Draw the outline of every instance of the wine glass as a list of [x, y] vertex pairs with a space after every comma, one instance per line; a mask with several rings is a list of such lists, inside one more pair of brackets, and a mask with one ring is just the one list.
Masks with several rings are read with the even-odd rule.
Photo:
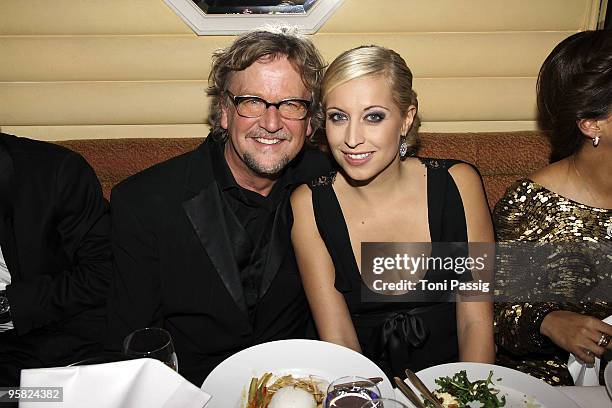
[[369, 401], [362, 405], [360, 408], [409, 408], [408, 406], [394, 399], [388, 399], [385, 398]]
[[346, 376], [335, 380], [329, 385], [324, 403], [324, 408], [360, 408], [365, 402], [379, 399], [381, 394], [377, 386], [369, 379], [356, 376]]
[[178, 371], [178, 363], [177, 358], [170, 333], [164, 329], [155, 327], [150, 327], [137, 330], [129, 334], [124, 341], [124, 354], [131, 356], [145, 358], [150, 358], [158, 360], [162, 362], [175, 371]]

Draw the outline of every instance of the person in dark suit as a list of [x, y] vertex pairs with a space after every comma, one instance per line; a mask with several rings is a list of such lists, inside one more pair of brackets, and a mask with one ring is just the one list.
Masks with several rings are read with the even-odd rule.
[[274, 31], [256, 31], [241, 35], [227, 48], [214, 54], [208, 94], [212, 97], [209, 119], [212, 132], [197, 149], [143, 171], [116, 186], [111, 193], [112, 237], [116, 267], [109, 303], [109, 347], [119, 349], [124, 337], [133, 330], [149, 326], [163, 327], [171, 333], [178, 357], [179, 373], [198, 386], [221, 361], [244, 348], [268, 341], [307, 337], [311, 320], [290, 241], [292, 216], [288, 198], [294, 187], [329, 171], [329, 160], [319, 151], [304, 148], [305, 139], [317, 125], [311, 114], [317, 104], [317, 93], [324, 63], [311, 42], [287, 29]]
[[19, 385], [20, 369], [65, 365], [97, 353], [103, 349], [101, 342], [106, 322], [104, 304], [112, 271], [108, 204], [103, 197], [99, 182], [93, 170], [79, 154], [56, 145], [0, 133], [0, 385], [5, 386]]

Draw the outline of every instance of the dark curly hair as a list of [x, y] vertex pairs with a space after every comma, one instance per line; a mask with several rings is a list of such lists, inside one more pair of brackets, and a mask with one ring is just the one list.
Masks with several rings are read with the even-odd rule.
[[567, 38], [557, 45], [546, 59], [539, 73], [537, 87], [537, 101], [540, 127], [548, 133], [552, 145], [551, 162], [557, 161], [576, 153], [586, 141], [576, 122], [582, 119], [602, 119], [608, 116], [612, 109], [612, 31], [608, 30], [580, 32]]
[[[296, 28], [288, 26], [278, 26], [249, 32], [241, 35], [228, 47], [214, 52], [212, 59], [212, 68], [208, 79], [209, 85], [206, 94], [212, 98], [209, 110], [208, 123], [211, 127], [212, 131], [211, 135], [217, 140], [226, 141], [228, 132], [220, 126], [221, 107], [225, 101], [225, 92], [228, 88], [232, 73], [244, 70], [260, 59], [273, 58], [280, 56], [286, 56], [299, 73], [305, 86], [312, 96], [311, 112], [315, 111], [319, 103], [318, 96], [323, 73], [325, 65], [321, 56], [311, 41], [298, 33]], [[314, 130], [319, 126], [316, 119], [311, 117], [311, 125]]]

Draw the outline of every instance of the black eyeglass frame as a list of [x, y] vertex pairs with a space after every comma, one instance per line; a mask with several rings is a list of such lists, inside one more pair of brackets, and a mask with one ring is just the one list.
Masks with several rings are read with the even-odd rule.
[[[226, 90], [225, 92], [234, 105], [239, 116], [247, 118], [257, 118], [263, 116], [267, 110], [270, 106], [274, 106], [282, 117], [288, 120], [304, 120], [308, 116], [310, 112], [310, 107], [313, 101], [297, 98], [292, 98], [284, 99], [276, 103], [272, 103], [260, 97], [251, 95], [241, 95], [237, 96], [230, 92], [231, 91]], [[254, 99], [263, 102], [265, 106], [265, 108], [261, 114], [257, 116], [250, 116], [244, 115], [240, 113], [238, 107], [240, 103], [244, 101], [250, 99]], [[289, 102], [298, 102], [304, 104], [306, 108], [305, 112], [303, 117], [297, 118], [291, 118], [284, 116], [280, 108], [283, 104]]]

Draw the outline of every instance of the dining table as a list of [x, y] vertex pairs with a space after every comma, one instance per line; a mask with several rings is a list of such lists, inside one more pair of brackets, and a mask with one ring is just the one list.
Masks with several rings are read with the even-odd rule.
[[580, 408], [612, 408], [612, 396], [609, 396], [605, 386], [560, 386], [559, 389], [561, 391], [574, 401]]
[[[276, 372], [286, 374], [288, 369], [293, 370], [298, 377], [307, 374], [329, 379], [342, 377], [350, 373], [358, 376], [387, 378], [380, 368], [361, 354], [332, 343], [312, 340], [292, 339], [260, 344], [241, 351], [224, 361], [211, 372], [200, 388], [196, 387], [160, 361], [149, 359], [127, 359], [121, 354], [116, 353], [78, 362], [67, 367], [22, 370], [21, 383], [22, 387], [63, 387], [64, 399], [62, 404], [45, 403], [45, 407], [72, 408], [82, 408], [82, 401], [88, 401], [87, 406], [104, 408], [113, 407], [129, 408], [145, 406], [186, 407], [226, 408], [236, 405], [244, 388], [253, 379], [253, 373]], [[566, 386], [552, 387], [542, 382], [547, 388], [541, 396], [553, 393], [568, 404], [547, 402], [546, 408], [612, 408], [612, 398], [605, 386]], [[484, 364], [463, 362], [445, 364], [420, 371], [418, 375], [423, 382], [437, 378], [436, 370], [451, 373], [464, 369], [469, 371], [477, 378], [487, 378], [478, 372], [478, 367], [491, 375], [488, 370], [495, 369], [496, 375], [510, 381], [512, 369]], [[409, 407], [413, 407], [404, 395], [388, 381], [384, 380], [379, 385], [380, 395], [403, 402]], [[515, 372], [515, 374], [539, 383], [540, 381], [524, 374]], [[21, 406], [36, 408], [37, 402]], [[146, 400], [154, 395], [155, 401]], [[126, 398], [132, 402], [126, 404]]]

